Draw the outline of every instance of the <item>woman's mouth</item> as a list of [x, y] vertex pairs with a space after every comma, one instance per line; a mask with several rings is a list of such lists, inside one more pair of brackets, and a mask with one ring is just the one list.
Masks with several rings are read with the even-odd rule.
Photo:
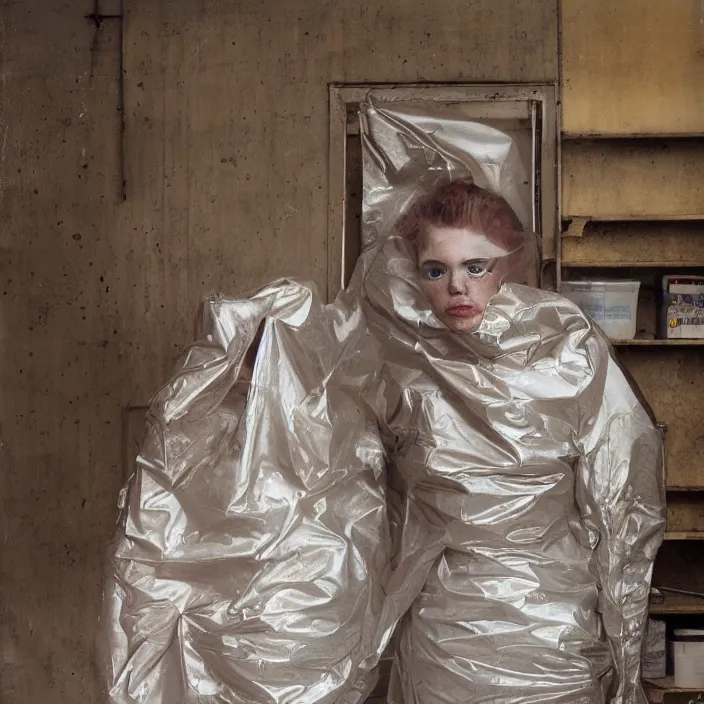
[[445, 310], [446, 314], [457, 317], [473, 317], [477, 315], [478, 311], [474, 306], [468, 305], [456, 305], [450, 307]]

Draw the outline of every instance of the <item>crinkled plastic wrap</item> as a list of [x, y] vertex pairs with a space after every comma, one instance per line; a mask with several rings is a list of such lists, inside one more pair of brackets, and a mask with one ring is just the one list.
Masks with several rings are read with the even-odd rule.
[[[384, 458], [376, 421], [361, 398], [369, 376], [362, 348], [375, 349], [361, 322], [359, 307], [324, 309], [310, 286], [281, 280], [246, 300], [211, 299], [204, 307], [204, 337], [186, 351], [173, 378], [152, 400], [146, 438], [126, 491], [105, 606], [106, 663], [111, 701], [168, 704], [185, 702], [322, 703], [361, 701], [374, 680], [369, 674], [378, 618], [384, 603], [381, 579], [389, 560], [383, 473]], [[253, 344], [258, 350], [250, 371], [246, 355]]]
[[[640, 648], [645, 629], [652, 564], [665, 527], [661, 437], [612, 357], [609, 343], [576, 306], [555, 294], [505, 282], [488, 307], [478, 331], [468, 335], [447, 334], [426, 309], [402, 242], [392, 235], [398, 214], [395, 191], [405, 193], [402, 208], [439, 180], [472, 175], [475, 181], [503, 194], [521, 217], [520, 187], [524, 181], [511, 140], [494, 129], [465, 123], [463, 142], [454, 139], [456, 106], [445, 108], [452, 118], [448, 123], [435, 114], [419, 118], [416, 106], [368, 103], [363, 110], [365, 225], [382, 235], [383, 249], [364, 281], [365, 319], [376, 338], [384, 341], [383, 383], [378, 388], [390, 442], [389, 479], [401, 501], [402, 536], [385, 610], [402, 617], [390, 698], [394, 704], [644, 702], [639, 675]], [[534, 261], [527, 256], [513, 260], [506, 282], [530, 281]]]
[[462, 103], [443, 105], [414, 101], [376, 102], [372, 92], [360, 111], [361, 134], [364, 164], [363, 243], [372, 245], [385, 238], [419, 192], [427, 190], [440, 181], [468, 177], [478, 185], [501, 195], [513, 209], [526, 230], [531, 231], [536, 227], [533, 216], [531, 182], [521, 156], [518, 140], [530, 129], [527, 123], [522, 129], [512, 121], [501, 130], [489, 124], [468, 121]]
[[154, 397], [146, 440], [124, 497], [119, 535], [112, 554], [103, 629], [111, 701], [124, 703], [239, 702], [270, 704], [356, 703], [374, 687], [374, 667], [391, 640], [396, 653], [389, 700], [395, 704], [640, 703], [639, 662], [653, 561], [665, 527], [661, 438], [614, 360], [608, 342], [575, 305], [556, 294], [522, 285], [535, 277], [534, 238], [526, 233], [520, 256], [510, 255], [504, 283], [491, 301], [475, 333], [453, 334], [434, 316], [422, 294], [413, 256], [396, 225], [413, 200], [442, 179], [470, 176], [505, 196], [528, 228], [531, 215], [512, 138], [498, 129], [459, 121], [451, 106], [425, 117], [417, 105], [366, 104], [362, 115], [365, 179], [364, 231], [368, 244], [348, 289], [325, 307], [310, 286], [283, 280], [244, 300], [213, 299], [206, 304], [202, 339], [185, 353], [174, 378]]

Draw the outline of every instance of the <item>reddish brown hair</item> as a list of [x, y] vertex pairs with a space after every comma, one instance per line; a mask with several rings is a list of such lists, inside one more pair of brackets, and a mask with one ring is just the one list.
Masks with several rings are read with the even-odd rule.
[[468, 179], [458, 179], [441, 184], [428, 194], [418, 197], [398, 225], [399, 234], [416, 247], [426, 225], [457, 228], [468, 228], [484, 234], [496, 244], [509, 251], [519, 247], [523, 239], [520, 234], [523, 230], [523, 226], [510, 206], [502, 197], [480, 187]]

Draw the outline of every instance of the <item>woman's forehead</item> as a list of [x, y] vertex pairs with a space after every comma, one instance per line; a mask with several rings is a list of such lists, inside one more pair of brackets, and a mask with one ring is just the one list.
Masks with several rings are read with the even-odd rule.
[[506, 256], [509, 252], [492, 241], [483, 233], [470, 228], [437, 226], [429, 224], [425, 227], [419, 243], [419, 261], [434, 259], [440, 261], [462, 261], [470, 259], [489, 259]]

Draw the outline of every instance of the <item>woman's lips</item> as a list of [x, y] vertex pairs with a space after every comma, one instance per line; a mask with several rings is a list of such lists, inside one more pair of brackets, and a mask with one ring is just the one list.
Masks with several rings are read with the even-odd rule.
[[457, 305], [446, 309], [446, 314], [457, 317], [471, 317], [475, 316], [478, 312], [476, 308], [470, 305]]

